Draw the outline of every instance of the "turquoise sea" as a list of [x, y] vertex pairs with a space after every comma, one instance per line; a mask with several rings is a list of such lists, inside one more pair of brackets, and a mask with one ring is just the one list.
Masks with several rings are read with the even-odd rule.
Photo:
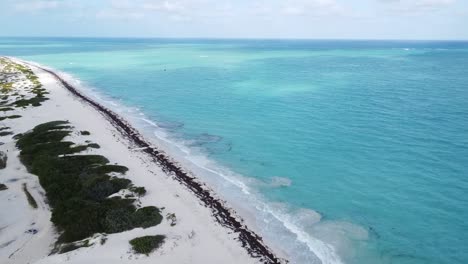
[[293, 263], [410, 264], [468, 264], [468, 42], [386, 41], [146, 39], [24, 38], [0, 38], [0, 55], [15, 56], [40, 63], [71, 75], [83, 89], [129, 119], [138, 128], [206, 182], [244, 217], [275, 249], [283, 251]]

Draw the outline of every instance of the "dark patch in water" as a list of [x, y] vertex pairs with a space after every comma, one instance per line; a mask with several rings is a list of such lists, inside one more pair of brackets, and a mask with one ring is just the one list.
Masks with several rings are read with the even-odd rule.
[[250, 163], [254, 163], [258, 164], [262, 166], [267, 166], [269, 165], [265, 162], [256, 160], [244, 159], [246, 158], [241, 158], [240, 160], [241, 162]]
[[230, 143], [216, 143], [212, 144], [207, 144], [204, 146], [207, 150], [209, 156], [222, 153], [230, 152], [232, 149], [232, 144]]
[[207, 133], [203, 133], [196, 137], [196, 141], [200, 142], [202, 144], [211, 143], [215, 143], [221, 141], [223, 138], [221, 136], [209, 134]]
[[376, 230], [371, 226], [369, 226], [369, 233], [370, 233], [372, 237], [374, 237], [378, 239], [380, 238], [380, 236]]
[[157, 125], [161, 128], [171, 131], [172, 131], [180, 129], [184, 127], [184, 123], [180, 122], [158, 122]]
[[203, 133], [193, 137], [193, 141], [190, 145], [190, 146], [195, 147], [202, 147], [206, 150], [208, 155], [213, 155], [222, 153], [229, 152], [232, 150], [232, 143], [223, 141], [223, 137], [206, 133]]

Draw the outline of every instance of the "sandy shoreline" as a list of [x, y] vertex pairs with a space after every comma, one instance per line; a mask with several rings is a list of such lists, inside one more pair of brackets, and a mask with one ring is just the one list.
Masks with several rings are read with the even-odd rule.
[[[23, 132], [42, 122], [56, 120], [69, 120], [76, 128], [89, 130], [102, 147], [99, 151], [107, 156], [112, 161], [130, 167], [129, 178], [134, 182], [147, 188], [149, 195], [141, 199], [143, 204], [156, 201], [178, 216], [179, 222], [176, 227], [172, 228], [166, 225], [153, 227], [161, 232], [172, 233], [171, 239], [163, 249], [161, 254], [155, 254], [148, 257], [137, 257], [128, 253], [128, 238], [130, 233], [144, 234], [151, 230], [135, 230], [109, 235], [109, 242], [105, 245], [76, 250], [68, 254], [46, 256], [43, 252], [36, 255], [45, 257], [30, 263], [60, 263], [66, 261], [73, 263], [84, 263], [97, 260], [92, 254], [102, 254], [98, 261], [123, 263], [132, 262], [145, 263], [158, 260], [164, 263], [283, 263], [265, 244], [260, 237], [243, 224], [242, 220], [204, 185], [174, 162], [165, 154], [146, 141], [137, 130], [113, 111], [99, 104], [83, 94], [54, 72], [37, 65], [10, 58], [16, 62], [28, 65], [32, 68], [49, 93], [50, 100], [45, 102], [43, 106], [36, 109], [21, 110], [22, 119], [2, 121], [7, 125], [14, 128], [16, 133]], [[7, 263], [23, 263], [24, 258], [9, 259]], [[10, 153], [16, 151], [12, 142], [6, 144]], [[32, 196], [40, 197], [40, 185]], [[0, 260], [4, 257], [5, 248], [0, 248]], [[117, 254], [103, 254], [105, 250], [117, 251]], [[53, 234], [49, 234], [47, 241], [52, 242]], [[27, 247], [22, 246], [21, 252], [28, 252]], [[195, 239], [189, 238], [195, 230]]]

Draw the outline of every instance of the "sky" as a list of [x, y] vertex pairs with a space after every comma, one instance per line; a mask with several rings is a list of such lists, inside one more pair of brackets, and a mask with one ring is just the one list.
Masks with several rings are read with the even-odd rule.
[[322, 39], [363, 39], [468, 40], [468, 0], [0, 0], [0, 36], [117, 37], [159, 37], [182, 38], [289, 38]]

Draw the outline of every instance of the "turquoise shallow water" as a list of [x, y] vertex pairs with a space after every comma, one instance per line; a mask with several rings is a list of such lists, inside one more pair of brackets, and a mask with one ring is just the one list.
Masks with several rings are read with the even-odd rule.
[[105, 39], [20, 39], [2, 38], [0, 42], [0, 53], [34, 61], [71, 74], [94, 92], [128, 117], [148, 135], [173, 141], [175, 151], [206, 181], [244, 215], [268, 241], [287, 253], [294, 263], [468, 263], [468, 42], [336, 41]]

